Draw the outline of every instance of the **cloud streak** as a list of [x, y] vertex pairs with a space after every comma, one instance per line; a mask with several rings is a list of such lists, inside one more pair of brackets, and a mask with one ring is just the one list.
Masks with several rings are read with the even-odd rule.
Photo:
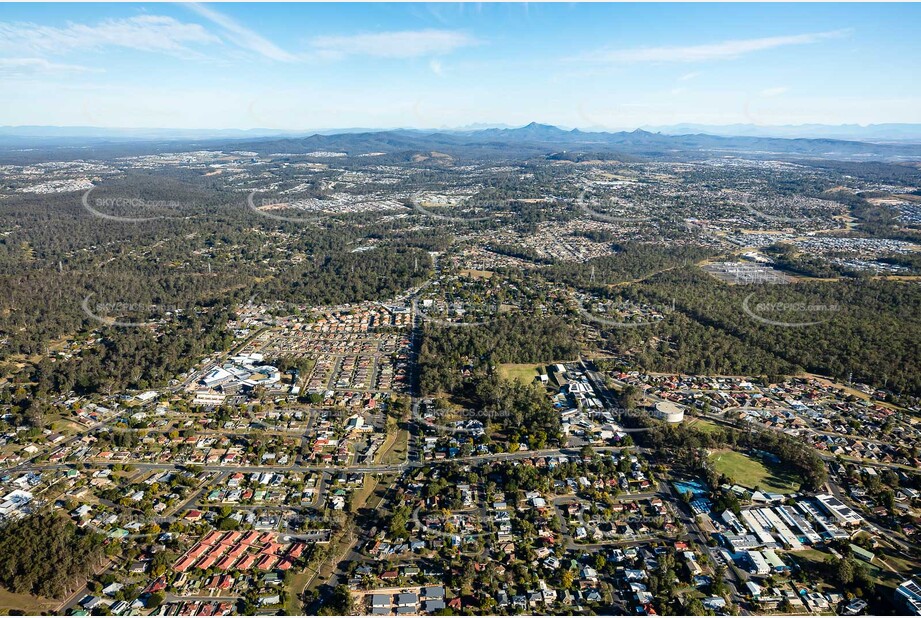
[[44, 26], [28, 22], [0, 22], [0, 50], [21, 53], [25, 51], [40, 55], [53, 55], [79, 50], [89, 50], [94, 51], [113, 47], [186, 56], [194, 54], [189, 45], [205, 45], [219, 43], [219, 39], [198, 24], [181, 22], [171, 17], [151, 15], [142, 15], [130, 18], [103, 20], [94, 25], [70, 23], [63, 27]]
[[28, 57], [30, 58], [0, 58], [0, 77], [17, 77], [44, 74], [78, 74], [96, 72], [101, 72], [101, 70], [79, 65], [55, 63], [42, 58]]
[[195, 2], [187, 6], [202, 17], [223, 29], [228, 36], [228, 40], [238, 46], [272, 60], [284, 62], [293, 62], [299, 59], [296, 55], [287, 52], [271, 41], [230, 17], [207, 6]]
[[689, 46], [669, 46], [622, 49], [603, 49], [584, 55], [579, 59], [600, 63], [624, 64], [635, 63], [684, 63], [732, 59], [756, 52], [790, 46], [812, 44], [827, 40], [847, 37], [853, 30], [845, 29], [832, 31], [760, 38], [728, 40], [715, 43]]
[[230, 16], [208, 5], [191, 3], [187, 7], [209, 24], [182, 22], [172, 17], [153, 15], [106, 19], [93, 24], [69, 22], [63, 27], [47, 26], [29, 22], [0, 22], [0, 53], [8, 56], [0, 67], [4, 74], [33, 74], [41, 72], [63, 71], [78, 72], [82, 67], [52, 63], [46, 58], [80, 51], [101, 51], [116, 48], [162, 53], [184, 58], [206, 58], [199, 48], [206, 46], [231, 45], [273, 61], [287, 63], [334, 60], [357, 56], [397, 59], [429, 57], [432, 73], [442, 75], [442, 65], [436, 58], [461, 48], [479, 44], [479, 40], [463, 32], [441, 29], [391, 31], [345, 35], [317, 36], [309, 42], [309, 50], [292, 53]]
[[320, 56], [332, 58], [340, 58], [350, 56], [367, 56], [383, 58], [409, 58], [447, 54], [457, 49], [479, 44], [478, 40], [462, 32], [447, 30], [428, 29], [413, 31], [396, 31], [338, 36], [320, 36], [311, 40], [311, 45]]
[[774, 97], [779, 96], [787, 92], [790, 88], [783, 86], [779, 86], [765, 89], [761, 91], [761, 95], [765, 97]]

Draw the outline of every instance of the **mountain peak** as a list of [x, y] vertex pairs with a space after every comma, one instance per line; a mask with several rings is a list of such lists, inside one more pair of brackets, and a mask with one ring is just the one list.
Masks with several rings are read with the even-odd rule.
[[535, 130], [535, 129], [543, 131], [560, 131], [561, 129], [550, 124], [542, 124], [538, 122], [532, 122], [520, 128], [530, 130]]

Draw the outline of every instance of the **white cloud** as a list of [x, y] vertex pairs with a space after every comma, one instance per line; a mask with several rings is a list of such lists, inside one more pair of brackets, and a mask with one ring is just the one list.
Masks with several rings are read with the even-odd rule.
[[754, 52], [788, 46], [810, 44], [825, 40], [848, 36], [852, 31], [848, 29], [814, 33], [749, 39], [729, 40], [716, 43], [691, 46], [667, 46], [612, 50], [604, 49], [585, 55], [580, 59], [597, 62], [618, 63], [671, 62], [693, 62], [730, 59]]
[[460, 48], [478, 44], [476, 39], [462, 32], [445, 30], [428, 29], [416, 31], [397, 31], [339, 36], [321, 36], [315, 38], [310, 42], [319, 54], [326, 57], [337, 58], [352, 55], [360, 55], [387, 58], [407, 58], [446, 54]]
[[79, 73], [98, 72], [100, 70], [78, 65], [54, 63], [42, 58], [33, 58], [0, 58], [0, 76], [8, 77], [55, 73]]
[[435, 58], [432, 58], [429, 62], [429, 66], [433, 73], [439, 76], [443, 76], [443, 67], [442, 62]]
[[678, 78], [678, 81], [688, 81], [694, 79], [699, 76], [700, 76], [700, 72], [691, 72], [683, 75]]
[[219, 39], [211, 34], [199, 24], [184, 23], [167, 16], [142, 15], [133, 18], [103, 20], [94, 25], [70, 23], [63, 27], [44, 26], [27, 22], [0, 22], [0, 49], [18, 52], [27, 51], [37, 54], [58, 54], [76, 50], [96, 50], [112, 47], [116, 47], [155, 52], [163, 52], [178, 55], [192, 55], [192, 50], [187, 46], [219, 43]]
[[286, 62], [291, 62], [297, 60], [297, 56], [289, 53], [259, 34], [228, 16], [215, 10], [209, 6], [195, 3], [188, 5], [191, 9], [229, 33], [233, 37], [228, 37], [229, 41], [243, 48], [261, 55], [269, 59]]
[[765, 89], [761, 91], [761, 95], [765, 97], [773, 97], [781, 95], [787, 92], [790, 88], [783, 86], [778, 87], [774, 87]]

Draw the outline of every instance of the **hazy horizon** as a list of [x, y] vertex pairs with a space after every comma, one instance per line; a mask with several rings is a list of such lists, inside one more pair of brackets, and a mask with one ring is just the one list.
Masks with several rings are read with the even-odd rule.
[[448, 129], [477, 125], [523, 126], [531, 121], [586, 130], [617, 130], [681, 124], [728, 125], [876, 124], [921, 122], [921, 85], [911, 78], [921, 58], [913, 38], [921, 9], [913, 4], [593, 5], [439, 5], [405, 4], [343, 5], [7, 4], [0, 6], [0, 80], [7, 95], [0, 126], [85, 126], [142, 129], [325, 131], [350, 127]]

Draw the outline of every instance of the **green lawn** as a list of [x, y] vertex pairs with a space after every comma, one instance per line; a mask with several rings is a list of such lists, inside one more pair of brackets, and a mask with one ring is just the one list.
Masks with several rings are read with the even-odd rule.
[[794, 556], [798, 556], [818, 564], [824, 563], [827, 558], [831, 557], [831, 554], [820, 550], [810, 548], [796, 551], [790, 553]]
[[728, 476], [736, 483], [750, 489], [758, 488], [765, 491], [785, 494], [797, 491], [801, 483], [801, 479], [797, 474], [778, 465], [762, 461], [760, 459], [730, 450], [722, 450], [711, 454], [710, 459], [717, 471]]
[[703, 433], [711, 433], [720, 427], [714, 423], [707, 420], [702, 419], [698, 418], [693, 423], [692, 427], [697, 430]]
[[546, 371], [546, 366], [541, 364], [518, 364], [508, 363], [499, 365], [499, 372], [502, 378], [510, 381], [517, 380], [526, 384], [529, 384], [535, 380], [540, 373]]
[[886, 555], [886, 556], [886, 562], [901, 573], [905, 574], [907, 577], [921, 568], [917, 561], [910, 561], [896, 556]]
[[406, 460], [408, 448], [408, 431], [404, 429], [399, 429], [394, 435], [390, 437], [386, 443], [382, 446], [380, 456], [380, 463], [385, 464], [399, 464]]
[[288, 615], [298, 615], [304, 611], [304, 607], [300, 595], [313, 576], [314, 571], [305, 569], [306, 570], [291, 575], [288, 586], [288, 594], [286, 608]]

